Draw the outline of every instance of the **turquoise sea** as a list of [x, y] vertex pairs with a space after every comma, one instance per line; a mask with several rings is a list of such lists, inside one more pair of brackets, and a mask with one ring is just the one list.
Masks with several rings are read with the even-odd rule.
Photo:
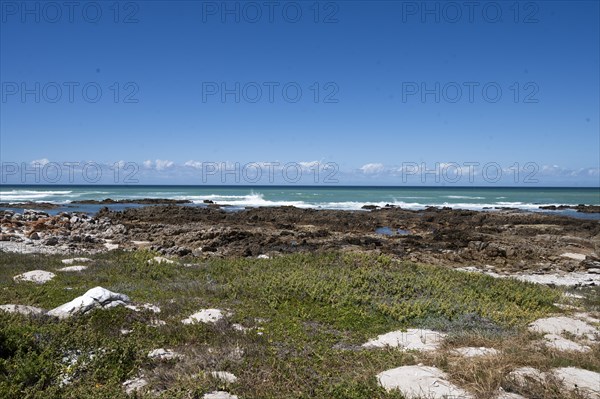
[[408, 209], [422, 209], [428, 206], [445, 206], [455, 208], [478, 210], [503, 207], [508, 207], [531, 211], [539, 211], [539, 205], [600, 205], [600, 188], [567, 188], [515, 187], [378, 187], [356, 186], [152, 186], [134, 185], [130, 186], [118, 185], [0, 185], [0, 208], [12, 202], [49, 202], [63, 205], [71, 210], [96, 211], [99, 206], [74, 206], [71, 202], [84, 200], [162, 198], [190, 200], [201, 207], [206, 199], [236, 209], [247, 207], [274, 206], [295, 206], [301, 208], [309, 208], [359, 210], [363, 205], [370, 204], [382, 206], [389, 204]]

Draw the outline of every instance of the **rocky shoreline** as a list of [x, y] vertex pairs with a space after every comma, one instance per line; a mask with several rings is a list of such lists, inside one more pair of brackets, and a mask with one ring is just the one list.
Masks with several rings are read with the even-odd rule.
[[600, 206], [596, 205], [588, 205], [580, 204], [575, 206], [571, 205], [563, 205], [555, 206], [557, 205], [541, 206], [540, 205], [539, 209], [544, 210], [550, 210], [554, 211], [559, 210], [565, 210], [569, 209], [574, 210], [581, 213], [600, 213]]
[[580, 273], [588, 285], [600, 284], [600, 225], [598, 221], [576, 219], [562, 216], [506, 210], [487, 212], [433, 208], [417, 211], [389, 207], [363, 211], [298, 209], [293, 207], [253, 208], [237, 212], [229, 212], [217, 207], [194, 207], [174, 205], [157, 205], [116, 211], [103, 208], [93, 217], [83, 213], [63, 212], [53, 216], [41, 210], [26, 210], [22, 213], [5, 210], [0, 212], [1, 227], [0, 248], [6, 251], [29, 253], [96, 253], [119, 248], [126, 250], [146, 248], [168, 256], [233, 257], [275, 256], [286, 253], [340, 251], [361, 251], [390, 254], [400, 259], [455, 268], [467, 268], [493, 274], [555, 275], [559, 279], [573, 273]]
[[146, 198], [142, 199], [126, 199], [114, 200], [110, 198], [107, 198], [103, 200], [84, 200], [72, 201], [71, 204], [97, 204], [101, 205], [114, 204], [141, 204], [145, 205], [154, 204], [190, 204], [193, 202], [189, 200], [165, 199]]

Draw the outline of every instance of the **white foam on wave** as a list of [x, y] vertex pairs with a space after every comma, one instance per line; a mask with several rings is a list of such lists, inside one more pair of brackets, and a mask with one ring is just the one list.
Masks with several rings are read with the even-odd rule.
[[59, 196], [69, 196], [73, 191], [49, 191], [27, 190], [11, 190], [9, 191], [0, 191], [0, 202], [26, 201], [35, 200], [42, 200], [48, 198]]
[[181, 196], [176, 199], [187, 199], [197, 204], [201, 204], [205, 200], [210, 200], [220, 205], [226, 205], [234, 207], [266, 207], [289, 206], [305, 209], [314, 208], [314, 209], [363, 210], [364, 205], [374, 205], [382, 208], [387, 205], [391, 205], [405, 209], [414, 210], [421, 210], [431, 206], [436, 207], [448, 207], [454, 209], [483, 210], [492, 209], [500, 207], [507, 207], [528, 210], [539, 210], [539, 205], [535, 204], [529, 204], [518, 202], [472, 203], [460, 202], [462, 203], [436, 202], [429, 203], [415, 202], [407, 202], [399, 200], [377, 202], [373, 201], [364, 202], [350, 201], [316, 202], [276, 200], [265, 199], [263, 194], [259, 193], [252, 193], [245, 195], [220, 195], [216, 194], [199, 196]]
[[203, 203], [206, 199], [220, 205], [228, 205], [236, 207], [264, 207], [287, 206], [295, 206], [301, 208], [307, 208], [312, 206], [302, 201], [278, 201], [266, 200], [263, 194], [259, 193], [252, 193], [245, 195], [221, 195], [217, 194], [193, 196], [181, 196], [176, 199], [186, 199], [198, 204]]
[[449, 196], [444, 196], [444, 198], [455, 199], [484, 199], [487, 197], [471, 196], [453, 195], [447, 195]]
[[88, 195], [105, 194], [112, 194], [112, 192], [102, 191], [86, 191], [84, 192], [80, 192], [73, 195]]
[[[539, 208], [542, 204], [525, 203], [521, 202], [513, 202], [499, 201], [493, 206], [502, 207], [506, 207], [522, 209], [527, 210], [539, 210]], [[543, 204], [544, 207], [545, 206], [558, 206], [561, 204]]]
[[4, 195], [5, 194], [11, 195], [22, 194], [46, 194], [50, 195], [69, 194], [73, 192], [71, 191], [50, 191], [30, 190], [12, 190], [8, 191], [0, 191], [0, 194]]
[[[494, 202], [478, 203], [468, 201], [482, 199], [486, 197], [449, 195], [441, 198], [462, 199], [467, 201], [455, 202], [444, 201], [437, 197], [416, 196], [399, 196], [383, 201], [323, 201], [318, 193], [309, 193], [315, 198], [307, 201], [285, 198], [285, 191], [278, 192], [276, 198], [282, 199], [267, 199], [263, 193], [255, 192], [233, 194], [229, 193], [218, 194], [214, 193], [202, 195], [194, 193], [190, 195], [184, 191], [153, 191], [137, 192], [129, 194], [117, 191], [51, 190], [14, 190], [0, 191], [0, 202], [16, 202], [20, 201], [49, 202], [64, 204], [75, 198], [87, 198], [101, 200], [108, 197], [114, 199], [171, 198], [181, 200], [189, 200], [196, 204], [201, 204], [208, 199], [220, 205], [228, 205], [235, 208], [291, 206], [302, 208], [352, 210], [362, 210], [365, 205], [374, 205], [384, 208], [387, 204], [411, 210], [421, 210], [431, 206], [436, 207], [448, 207], [454, 209], [465, 209], [478, 211], [504, 207], [530, 211], [544, 211], [539, 209], [540, 204], [521, 202], [498, 201]], [[291, 192], [292, 196], [306, 194], [301, 192]], [[504, 197], [496, 197], [496, 199], [507, 199]], [[559, 204], [542, 204], [546, 205], [561, 205]]]

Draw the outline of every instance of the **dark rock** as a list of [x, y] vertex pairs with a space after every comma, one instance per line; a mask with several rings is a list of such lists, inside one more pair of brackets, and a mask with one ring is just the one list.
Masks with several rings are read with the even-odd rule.
[[507, 256], [506, 251], [505, 249], [501, 247], [494, 243], [490, 243], [485, 249], [485, 252], [488, 256], [493, 257], [505, 257]]
[[54, 246], [58, 244], [59, 243], [59, 239], [55, 236], [52, 236], [43, 241], [43, 244], [49, 246]]
[[600, 261], [589, 260], [587, 259], [583, 261], [582, 260], [581, 264], [584, 268], [589, 269], [593, 269], [600, 268]]
[[570, 209], [575, 210], [582, 213], [600, 213], [600, 206], [596, 205], [590, 205], [580, 204], [575, 206], [573, 205], [558, 205], [560, 206], [553, 205], [543, 206], [539, 206], [539, 209], [548, 210], [563, 210]]
[[181, 256], [185, 256], [190, 254], [193, 252], [190, 249], [181, 247], [176, 251], [177, 255]]
[[157, 198], [131, 199], [127, 199], [115, 200], [108, 198], [100, 201], [96, 200], [87, 200], [73, 201], [72, 204], [188, 204], [193, 202], [189, 200], [163, 199]]
[[[364, 205], [360, 208], [362, 209], [369, 210], [374, 210], [380, 207], [376, 205]], [[390, 204], [386, 204], [386, 208], [388, 205]]]
[[60, 205], [46, 202], [22, 202], [18, 203], [13, 203], [3, 204], [3, 206], [12, 208], [21, 209], [35, 208], [36, 209], [54, 209], [60, 207]]

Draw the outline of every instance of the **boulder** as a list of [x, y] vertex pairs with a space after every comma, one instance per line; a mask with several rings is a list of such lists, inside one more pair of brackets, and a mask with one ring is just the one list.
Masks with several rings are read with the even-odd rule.
[[83, 295], [74, 299], [71, 301], [49, 311], [48, 315], [57, 317], [61, 319], [67, 318], [73, 315], [79, 314], [83, 314], [91, 310], [98, 308], [104, 309], [126, 304], [130, 301], [129, 297], [123, 294], [112, 292], [102, 287], [96, 287], [89, 290]]
[[54, 246], [58, 244], [59, 244], [59, 240], [56, 236], [52, 236], [43, 241], [43, 244], [49, 246]]

